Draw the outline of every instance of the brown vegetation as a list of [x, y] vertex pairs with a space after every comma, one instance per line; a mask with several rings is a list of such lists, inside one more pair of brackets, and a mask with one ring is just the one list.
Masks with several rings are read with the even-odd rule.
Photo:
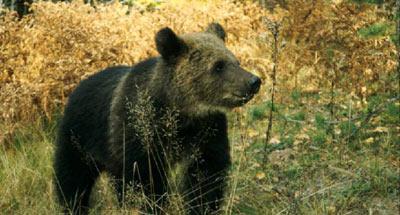
[[[280, 43], [286, 43], [286, 47], [280, 50], [278, 84], [278, 90], [292, 89], [318, 91], [319, 87], [325, 85], [328, 77], [338, 82], [340, 87], [349, 89], [359, 96], [365, 96], [369, 93], [384, 91], [392, 86], [384, 84], [385, 74], [391, 72], [396, 65], [396, 49], [386, 36], [366, 40], [359, 37], [357, 30], [376, 22], [384, 21], [373, 6], [358, 6], [347, 3], [331, 4], [321, 0], [308, 1], [304, 0], [288, 3], [288, 10], [278, 9], [272, 14], [253, 3], [237, 3], [221, 1], [211, 2], [175, 2], [162, 4], [153, 11], [141, 11], [119, 4], [90, 6], [79, 2], [63, 3], [40, 2], [32, 5], [33, 13], [26, 16], [20, 21], [13, 12], [6, 13], [0, 20], [0, 121], [7, 125], [1, 133], [8, 134], [19, 123], [30, 121], [44, 115], [48, 118], [65, 103], [68, 95], [82, 78], [108, 66], [119, 64], [132, 64], [156, 54], [153, 40], [154, 34], [160, 27], [169, 26], [179, 33], [199, 31], [212, 21], [220, 22], [228, 33], [228, 46], [240, 59], [243, 65], [265, 79], [264, 83], [269, 84], [268, 76], [272, 67], [270, 43], [272, 39], [268, 33], [266, 19], [282, 22]], [[269, 93], [264, 89], [263, 99]]]

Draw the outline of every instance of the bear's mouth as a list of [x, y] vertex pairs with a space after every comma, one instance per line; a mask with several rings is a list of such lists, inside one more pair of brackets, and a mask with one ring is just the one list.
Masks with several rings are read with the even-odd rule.
[[254, 94], [246, 94], [244, 95], [233, 93], [229, 96], [225, 97], [224, 101], [226, 106], [232, 108], [238, 107], [243, 105], [250, 101], [254, 96]]
[[233, 96], [234, 96], [240, 101], [244, 103], [242, 104], [244, 104], [251, 100], [254, 96], [254, 94], [247, 94], [243, 95], [233, 94]]

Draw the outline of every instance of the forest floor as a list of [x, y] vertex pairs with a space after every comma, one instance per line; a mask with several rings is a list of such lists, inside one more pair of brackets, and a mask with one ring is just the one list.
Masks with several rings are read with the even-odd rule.
[[[226, 195], [225, 214], [397, 214], [399, 207], [399, 128], [399, 101], [387, 96], [374, 97], [365, 108], [357, 108], [356, 102], [338, 97], [339, 102], [334, 108], [338, 119], [329, 119], [330, 107], [320, 103], [325, 100], [321, 94], [304, 94], [293, 92], [289, 101], [275, 103], [273, 115], [272, 138], [265, 145], [265, 135], [271, 103], [250, 104], [229, 114], [232, 155], [234, 162], [230, 174], [230, 183]], [[53, 214], [59, 211], [55, 198], [52, 175], [54, 171], [52, 166], [55, 134], [59, 117], [55, 117], [51, 122], [37, 121], [18, 130], [15, 134], [14, 143], [7, 147], [3, 145], [0, 154], [0, 192], [2, 196], [0, 200], [0, 211], [4, 214]], [[126, 213], [137, 213], [132, 210], [117, 207], [115, 195], [107, 175], [102, 175], [93, 191], [92, 208], [93, 214]]]

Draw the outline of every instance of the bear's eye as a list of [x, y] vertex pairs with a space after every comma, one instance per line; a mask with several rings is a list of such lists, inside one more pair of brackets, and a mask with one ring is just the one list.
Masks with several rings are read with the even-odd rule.
[[220, 73], [224, 70], [225, 66], [225, 62], [223, 61], [218, 61], [214, 64], [213, 69], [213, 71], [217, 73]]

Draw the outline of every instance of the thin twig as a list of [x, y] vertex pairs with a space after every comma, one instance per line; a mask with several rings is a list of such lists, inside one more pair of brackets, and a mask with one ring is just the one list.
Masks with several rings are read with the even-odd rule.
[[[334, 121], [335, 119], [335, 113], [334, 109], [335, 103], [335, 94], [334, 96], [335, 85], [336, 77], [334, 73], [333, 76], [331, 80], [330, 99], [329, 107], [330, 109], [330, 117], [331, 121]], [[332, 142], [334, 142], [336, 138], [335, 135], [335, 126], [334, 124], [330, 124], [330, 131], [332, 138]], [[335, 73], [335, 71], [332, 72]]]
[[274, 102], [276, 83], [276, 73], [277, 69], [278, 53], [278, 40], [280, 23], [274, 22], [270, 22], [270, 20], [268, 23], [268, 27], [271, 32], [273, 36], [273, 52], [272, 56], [273, 60], [273, 67], [271, 77], [272, 81], [271, 98], [271, 107], [269, 113], [268, 122], [268, 126], [266, 132], [266, 139], [264, 147], [264, 159], [263, 166], [265, 167], [266, 165], [268, 156], [267, 155], [267, 149], [269, 141], [271, 137], [272, 123], [273, 120]]
[[[400, 13], [400, 0], [397, 0], [396, 3], [396, 7], [395, 14], [394, 14], [397, 19], [397, 27], [396, 31], [397, 35], [397, 54], [398, 62], [400, 62], [400, 21], [400, 17], [398, 17]], [[400, 63], [399, 63], [397, 67], [398, 79], [398, 86], [400, 89]]]

